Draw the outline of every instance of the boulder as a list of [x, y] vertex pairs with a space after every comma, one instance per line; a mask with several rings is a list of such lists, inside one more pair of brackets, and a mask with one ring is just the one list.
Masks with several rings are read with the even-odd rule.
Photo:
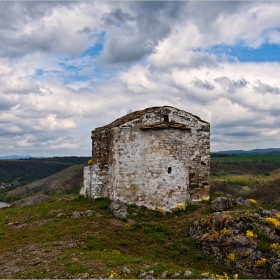
[[184, 276], [188, 277], [188, 276], [192, 275], [192, 272], [190, 270], [186, 270], [184, 273]]
[[114, 216], [118, 219], [123, 219], [127, 218], [128, 215], [127, 208], [123, 202], [119, 201], [114, 201], [110, 204], [109, 208], [112, 212]]
[[213, 213], [214, 212], [221, 212], [225, 210], [227, 210], [233, 208], [235, 201], [233, 199], [225, 197], [218, 197], [213, 201], [212, 206]]
[[128, 274], [132, 273], [133, 271], [134, 270], [126, 267], [124, 267], [122, 271], [123, 273]]
[[161, 274], [160, 278], [162, 279], [166, 279], [168, 276], [168, 271], [165, 271]]

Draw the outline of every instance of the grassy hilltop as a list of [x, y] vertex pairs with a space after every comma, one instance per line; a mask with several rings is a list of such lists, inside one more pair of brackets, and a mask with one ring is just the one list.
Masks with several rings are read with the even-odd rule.
[[[129, 215], [127, 219], [123, 220], [116, 219], [108, 208], [110, 201], [106, 199], [99, 199], [95, 200], [83, 198], [78, 196], [79, 187], [82, 183], [82, 165], [73, 165], [61, 171], [43, 179], [18, 188], [9, 192], [9, 196], [16, 193], [14, 198], [18, 198], [39, 193], [48, 195], [50, 200], [37, 204], [23, 207], [17, 206], [0, 209], [0, 278], [104, 278], [108, 277], [125, 279], [138, 278], [144, 272], [153, 271], [152, 276], [159, 279], [164, 272], [168, 271], [167, 278], [203, 278], [202, 273], [217, 274], [228, 273], [229, 277], [233, 276], [231, 268], [224, 263], [213, 263], [211, 255], [205, 255], [200, 248], [189, 236], [189, 230], [197, 219], [208, 216], [211, 212], [209, 203], [198, 205], [187, 205], [184, 211], [164, 214], [159, 211], [148, 210], [143, 207], [138, 209], [134, 204], [128, 207]], [[278, 189], [280, 177], [280, 161], [276, 158], [268, 160], [251, 157], [251, 161], [240, 160], [242, 155], [230, 156], [237, 161], [226, 161], [227, 157], [211, 157], [211, 198], [220, 195], [220, 191], [236, 196], [255, 198], [266, 207], [280, 209], [280, 199]], [[186, 270], [190, 270], [193, 274], [183, 276]], [[4, 192], [1, 194], [7, 198], [8, 194]]]
[[[156, 211], [149, 211], [143, 208], [137, 208], [133, 205], [129, 207], [130, 217], [126, 220], [116, 220], [108, 209], [110, 201], [106, 199], [91, 200], [75, 196], [70, 196], [27, 207], [0, 209], [0, 252], [2, 259], [0, 266], [0, 277], [5, 278], [11, 277], [16, 278], [62, 278], [77, 277], [83, 273], [89, 273], [91, 278], [108, 277], [112, 270], [123, 278], [136, 278], [140, 270], [154, 270], [154, 275], [158, 276], [166, 270], [172, 273], [191, 269], [196, 277], [201, 270], [221, 271], [218, 266], [213, 266], [208, 258], [204, 256], [198, 247], [190, 238], [188, 232], [190, 227], [195, 219], [209, 212], [208, 206], [197, 207], [190, 204], [185, 211], [166, 215]], [[132, 273], [126, 276], [121, 272], [124, 267], [134, 269]], [[88, 209], [93, 211], [91, 216], [83, 215]], [[78, 211], [82, 216], [74, 217]]]

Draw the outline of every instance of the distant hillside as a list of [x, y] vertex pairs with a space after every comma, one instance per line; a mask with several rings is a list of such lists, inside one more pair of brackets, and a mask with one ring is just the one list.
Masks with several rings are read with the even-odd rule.
[[46, 177], [56, 173], [70, 166], [79, 164], [83, 164], [87, 162], [91, 157], [63, 157], [41, 158], [20, 159], [8, 160], [0, 160], [0, 194], [7, 192], [16, 188], [16, 187], [25, 185], [35, 181]]
[[261, 154], [272, 153], [280, 153], [280, 148], [267, 148], [265, 149], [255, 149], [246, 151], [244, 150], [228, 150], [216, 152], [211, 153], [211, 155], [220, 154], [253, 154], [257, 153]]
[[[51, 196], [61, 194], [78, 194], [82, 186], [83, 182], [83, 169], [84, 165], [73, 165], [57, 173], [47, 177], [10, 191], [6, 195], [6, 201], [12, 202], [18, 200], [28, 197], [32, 197], [44, 194], [46, 196]], [[19, 205], [27, 203], [31, 199], [25, 199], [15, 204]]]

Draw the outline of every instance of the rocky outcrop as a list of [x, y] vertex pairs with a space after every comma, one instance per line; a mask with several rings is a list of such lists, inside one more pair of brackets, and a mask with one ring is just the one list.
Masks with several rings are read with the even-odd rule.
[[128, 215], [127, 208], [123, 202], [118, 201], [114, 201], [110, 204], [109, 208], [112, 212], [114, 216], [118, 219], [125, 219]]
[[212, 206], [212, 210], [215, 212], [219, 212], [233, 208], [234, 205], [236, 204], [234, 199], [226, 197], [217, 197], [213, 202]]
[[231, 209], [235, 206], [237, 205], [242, 206], [250, 206], [255, 204], [256, 202], [255, 200], [249, 199], [245, 200], [240, 197], [236, 199], [231, 198], [227, 197], [217, 197], [212, 203], [212, 207], [211, 207], [213, 212], [220, 212]]
[[87, 210], [83, 212], [75, 211], [72, 213], [72, 216], [76, 218], [83, 216], [91, 216], [96, 213], [92, 210]]
[[280, 277], [280, 242], [280, 232], [278, 228], [280, 225], [280, 214], [276, 212], [260, 209], [252, 210], [239, 210], [223, 212], [216, 212], [203, 219], [196, 221], [190, 231], [190, 235], [196, 242], [200, 244], [204, 253], [212, 255], [214, 262], [222, 262], [229, 266], [231, 266], [234, 272], [249, 277], [257, 278]]

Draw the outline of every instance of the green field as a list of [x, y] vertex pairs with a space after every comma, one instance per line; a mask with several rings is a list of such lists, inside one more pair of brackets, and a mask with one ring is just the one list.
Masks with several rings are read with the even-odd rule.
[[229, 155], [224, 155], [220, 156], [216, 155], [211, 155], [210, 182], [211, 192], [221, 192], [230, 194], [237, 197], [240, 196], [247, 199], [248, 197], [256, 199], [260, 204], [264, 204], [267, 208], [271, 204], [277, 205], [273, 207], [279, 209], [280, 197], [279, 193], [280, 181], [280, 156], [277, 154], [251, 154]]
[[280, 155], [268, 155], [258, 154], [254, 155], [250, 154], [249, 155], [243, 154], [239, 155], [235, 155], [221, 156], [211, 156], [211, 162], [221, 162], [219, 163], [228, 162], [258, 162], [275, 161], [280, 162]]

